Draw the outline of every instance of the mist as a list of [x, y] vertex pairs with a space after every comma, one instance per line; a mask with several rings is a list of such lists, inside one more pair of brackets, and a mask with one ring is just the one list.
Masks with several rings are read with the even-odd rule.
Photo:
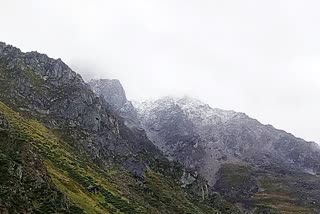
[[87, 80], [94, 78], [115, 78], [121, 80], [129, 99], [140, 100], [168, 95], [179, 96], [188, 95], [199, 99], [215, 107], [243, 112], [265, 124], [271, 124], [278, 128], [283, 129], [305, 139], [320, 142], [318, 123], [320, 119], [320, 38], [320, 5], [320, 1], [277, 0], [261, 1], [247, 0], [239, 1], [235, 0], [217, 1], [202, 0], [198, 1], [184, 0], [120, 0], [116, 1], [102, 0], [83, 1], [83, 0], [56, 1], [42, 0], [1, 0], [0, 19], [1, 29], [0, 40], [18, 47], [25, 51], [37, 50], [54, 58], [61, 58], [74, 70], [79, 73]]

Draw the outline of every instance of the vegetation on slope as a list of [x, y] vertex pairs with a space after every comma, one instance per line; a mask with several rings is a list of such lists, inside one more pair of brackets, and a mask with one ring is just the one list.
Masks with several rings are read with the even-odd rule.
[[0, 198], [0, 208], [3, 213], [21, 213], [25, 212], [42, 213], [166, 213], [214, 213], [219, 212], [207, 205], [201, 204], [198, 198], [189, 196], [179, 187], [175, 181], [155, 172], [149, 171], [145, 179], [137, 178], [126, 172], [115, 167], [106, 171], [99, 168], [84, 154], [78, 152], [68, 144], [64, 142], [51, 131], [35, 120], [24, 118], [1, 102], [0, 103], [0, 111], [4, 117], [3, 121], [8, 121], [9, 126], [5, 129], [1, 129], [0, 154], [1, 165], [0, 170], [1, 177], [0, 184], [1, 191]]
[[216, 191], [220, 192], [227, 199], [233, 203], [237, 203], [241, 202], [246, 210], [253, 210], [254, 214], [267, 213], [281, 213], [290, 214], [301, 213], [306, 214], [317, 213], [316, 210], [320, 208], [318, 202], [320, 199], [317, 190], [320, 186], [320, 178], [317, 176], [305, 173], [301, 173], [286, 171], [276, 174], [273, 169], [271, 171], [253, 168], [249, 165], [238, 163], [228, 163], [223, 165], [219, 171], [219, 175], [218, 180], [214, 187]]

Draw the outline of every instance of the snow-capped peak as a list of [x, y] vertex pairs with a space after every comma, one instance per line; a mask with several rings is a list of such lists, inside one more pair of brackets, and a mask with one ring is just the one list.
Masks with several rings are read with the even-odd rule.
[[244, 115], [244, 114], [229, 110], [224, 110], [216, 108], [213, 108], [197, 99], [188, 96], [180, 97], [171, 97], [167, 96], [156, 100], [149, 100], [141, 102], [133, 102], [134, 105], [137, 109], [140, 114], [147, 114], [151, 112], [156, 109], [168, 109], [173, 106], [179, 107], [188, 118], [192, 121], [198, 125], [210, 124], [215, 124], [221, 122], [225, 122], [235, 117], [240, 115]]

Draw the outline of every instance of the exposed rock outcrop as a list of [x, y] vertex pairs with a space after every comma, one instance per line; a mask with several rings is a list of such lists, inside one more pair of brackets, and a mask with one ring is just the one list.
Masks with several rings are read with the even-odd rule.
[[[23, 53], [18, 49], [0, 42], [0, 65], [1, 69], [0, 78], [0, 89], [7, 92], [0, 94], [0, 99], [13, 108], [31, 117], [37, 118], [46, 124], [50, 128], [57, 130], [64, 137], [71, 139], [69, 142], [83, 149], [90, 154], [91, 158], [104, 167], [108, 167], [114, 164], [119, 164], [130, 169], [134, 169], [133, 165], [139, 164], [146, 165], [145, 170], [149, 163], [161, 156], [161, 153], [149, 140], [141, 141], [140, 136], [133, 137], [129, 136], [131, 132], [124, 123], [112, 109], [103, 97], [98, 96], [94, 93], [89, 85], [84, 82], [80, 75], [71, 70], [68, 66], [59, 59], [55, 60], [44, 55], [36, 52]], [[117, 87], [112, 93], [116, 94], [117, 100], [113, 97], [104, 97], [107, 99], [111, 99], [117, 108], [126, 103], [125, 96], [123, 89], [118, 92], [116, 81], [111, 88]], [[146, 153], [146, 158], [138, 157], [136, 153]]]
[[[312, 174], [317, 179], [315, 175], [320, 173], [320, 148], [316, 143], [307, 142], [281, 130], [276, 129], [270, 125], [264, 125], [242, 113], [212, 108], [208, 105], [194, 99], [186, 97], [182, 98], [166, 97], [155, 101], [145, 102], [136, 105], [141, 123], [148, 136], [155, 144], [160, 149], [173, 160], [177, 160], [186, 167], [194, 168], [206, 179], [213, 190], [217, 191], [234, 202], [244, 203], [246, 208], [252, 205], [252, 198], [266, 190], [265, 182], [283, 176], [287, 176], [282, 182], [292, 179], [305, 179], [307, 183], [312, 182], [308, 177]], [[308, 203], [318, 199], [318, 195], [302, 189], [298, 190], [287, 186], [284, 191], [290, 191], [299, 201], [301, 197], [308, 197]], [[292, 175], [300, 172], [301, 176]]]
[[[239, 161], [249, 163], [261, 167], [267, 167], [272, 165], [276, 165], [287, 169], [304, 171], [310, 170], [316, 173], [320, 171], [320, 164], [314, 161], [320, 159], [320, 150], [317, 144], [311, 142], [307, 142], [283, 131], [276, 129], [269, 125], [264, 125], [242, 113], [218, 109], [214, 109], [200, 101], [185, 97], [180, 99], [167, 97], [150, 103], [142, 103], [138, 107], [142, 123], [149, 137], [155, 142], [158, 147], [171, 157], [177, 160], [184, 162], [182, 156], [191, 158], [189, 162], [185, 162], [186, 165], [195, 165], [200, 166], [200, 170], [213, 185], [214, 183], [214, 178], [222, 163]], [[180, 152], [175, 152], [177, 148]], [[188, 155], [183, 153], [188, 151]]]
[[[319, 213], [320, 167], [320, 150], [317, 144], [305, 141], [269, 125], [264, 125], [242, 113], [212, 108], [200, 101], [189, 98], [172, 98], [168, 97], [155, 101], [142, 103], [135, 106], [126, 98], [125, 91], [118, 80], [92, 80], [87, 84], [60, 59], [55, 60], [36, 52], [23, 53], [18, 49], [0, 42], [0, 175], [0, 191], [8, 192], [0, 197], [0, 213], [32, 213], [33, 211], [49, 213], [54, 210], [63, 213], [97, 212], [146, 213], [241, 213], [231, 204], [236, 204], [245, 213], [272, 213], [276, 211], [289, 213], [293, 210], [299, 213]], [[16, 207], [15, 198], [17, 192], [22, 205]], [[85, 204], [88, 199], [92, 204]]]

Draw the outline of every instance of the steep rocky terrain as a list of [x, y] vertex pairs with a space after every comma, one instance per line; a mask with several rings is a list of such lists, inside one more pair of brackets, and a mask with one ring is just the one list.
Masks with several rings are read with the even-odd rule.
[[85, 83], [82, 78], [59, 59], [54, 59], [36, 52], [23, 53], [18, 49], [0, 42], [0, 213], [164, 213], [199, 214], [214, 213], [320, 213], [320, 162], [320, 150], [317, 144], [305, 141], [269, 125], [264, 125], [242, 113], [215, 109], [197, 100], [186, 97], [182, 98], [167, 97], [154, 101], [134, 104], [127, 99], [125, 91], [118, 80], [95, 80]]
[[[187, 185], [181, 182], [184, 171], [181, 165], [175, 162], [170, 162], [154, 144], [147, 138], [143, 129], [130, 127], [119, 109], [112, 106], [104, 98], [99, 96], [82, 80], [81, 76], [73, 71], [59, 59], [55, 60], [36, 52], [23, 53], [18, 49], [0, 42], [0, 174], [0, 213], [222, 213], [235, 213], [237, 209], [214, 193], [204, 199], [198, 194], [203, 185], [201, 178], [196, 176], [192, 183]], [[121, 100], [105, 97], [121, 103]]]
[[207, 180], [212, 189], [219, 192], [226, 198], [234, 203], [241, 203], [242, 208], [255, 210], [253, 207], [265, 206], [284, 212], [308, 213], [319, 212], [320, 204], [318, 204], [320, 196], [315, 190], [320, 187], [320, 180], [318, 176], [320, 168], [320, 150], [318, 144], [311, 142], [307, 142], [281, 130], [276, 129], [270, 125], [264, 125], [242, 113], [212, 108], [206, 104], [188, 97], [180, 98], [166, 97], [155, 101], [141, 103], [137, 105], [142, 125], [150, 139], [171, 159], [178, 161], [188, 168], [194, 168]]
[[126, 126], [131, 129], [137, 129], [141, 131], [145, 131], [141, 127], [137, 111], [133, 105], [131, 101], [127, 100], [126, 93], [119, 80], [113, 79], [112, 80], [106, 79], [99, 79], [97, 80], [92, 80], [88, 82], [93, 91], [97, 94], [103, 97], [106, 101], [107, 105], [116, 113], [122, 118]]

